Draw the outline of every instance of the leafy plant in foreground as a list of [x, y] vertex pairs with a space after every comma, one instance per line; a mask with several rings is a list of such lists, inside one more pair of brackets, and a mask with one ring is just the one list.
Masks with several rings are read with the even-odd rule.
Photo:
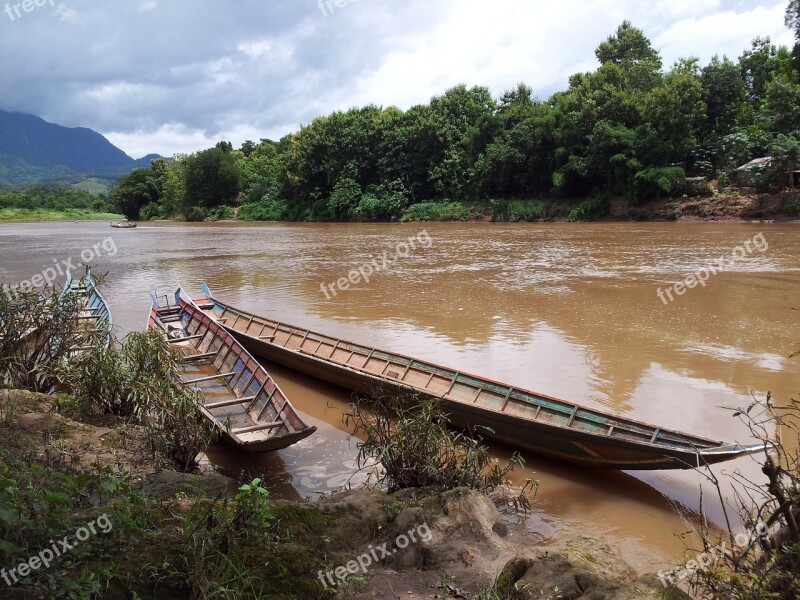
[[[461, 487], [490, 491], [507, 486], [507, 476], [516, 466], [524, 466], [524, 460], [517, 452], [502, 466], [494, 462], [487, 447], [481, 443], [482, 438], [469, 432], [456, 431], [449, 428], [450, 420], [436, 401], [415, 397], [399, 397], [376, 392], [368, 404], [360, 399], [345, 416], [346, 423], [353, 428], [354, 435], [363, 434], [366, 439], [358, 444], [358, 461], [359, 469], [371, 464], [381, 465], [377, 483], [386, 486], [390, 492], [407, 488], [434, 486], [443, 490]], [[536, 489], [537, 483], [529, 479], [516, 496], [507, 501], [515, 506], [526, 510], [530, 508], [529, 491]]]

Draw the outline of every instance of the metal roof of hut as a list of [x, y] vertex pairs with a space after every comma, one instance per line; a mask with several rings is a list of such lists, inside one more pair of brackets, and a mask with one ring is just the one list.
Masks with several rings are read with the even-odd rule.
[[766, 157], [757, 158], [737, 168], [736, 171], [751, 171], [758, 168], [763, 167], [767, 167], [773, 162], [773, 157], [770, 156]]

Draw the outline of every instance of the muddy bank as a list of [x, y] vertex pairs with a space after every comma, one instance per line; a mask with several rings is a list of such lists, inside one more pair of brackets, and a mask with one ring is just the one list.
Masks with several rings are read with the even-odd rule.
[[617, 199], [611, 203], [611, 208], [608, 219], [622, 221], [628, 220], [649, 221], [676, 220], [681, 221], [792, 221], [800, 218], [800, 192], [758, 193], [746, 189], [739, 191], [727, 190], [709, 197], [678, 198], [654, 200], [638, 205], [632, 205], [624, 199]]
[[[226, 555], [239, 557], [240, 576], [253, 578], [252, 597], [385, 599], [408, 598], [478, 598], [490, 590], [500, 598], [631, 599], [662, 598], [665, 590], [653, 575], [638, 576], [602, 539], [580, 537], [540, 547], [523, 532], [509, 529], [493, 500], [484, 494], [461, 488], [449, 491], [405, 490], [390, 495], [378, 490], [354, 489], [313, 502], [270, 501], [269, 524], [265, 531], [249, 541], [247, 530], [224, 539]], [[109, 515], [115, 528], [79, 561], [52, 566], [64, 576], [80, 581], [90, 576], [96, 580], [96, 597], [180, 598], [193, 591], [200, 573], [206, 578], [229, 576], [227, 571], [203, 570], [193, 541], [221, 515], [214, 508], [238, 502], [241, 482], [215, 474], [197, 475], [171, 471], [149, 452], [139, 430], [115, 418], [83, 415], [68, 401], [25, 392], [0, 391], [0, 466], [4, 482], [13, 481], [20, 490], [46, 486], [36, 475], [45, 471], [47, 480], [87, 481], [96, 474], [102, 482], [117, 481], [108, 494], [83, 494], [82, 498], [60, 499], [71, 504], [58, 526], [67, 529], [102, 511]], [[42, 578], [34, 577], [3, 589], [3, 598], [58, 597], [57, 590], [46, 591]], [[39, 545], [19, 549], [15, 555], [35, 554]], [[181, 578], [175, 571], [190, 570], [192, 578]], [[686, 597], [674, 590], [673, 598]], [[230, 526], [235, 529], [239, 511]]]
[[[800, 192], [758, 193], [746, 189], [740, 191], [728, 190], [706, 197], [661, 198], [638, 203], [625, 198], [614, 198], [609, 203], [607, 214], [598, 216], [597, 221], [613, 222], [636, 221], [644, 222], [651, 221], [722, 221], [731, 222], [770, 221], [785, 222], [800, 219]], [[567, 220], [571, 204], [562, 200], [549, 200], [553, 214], [558, 215], [554, 220]]]

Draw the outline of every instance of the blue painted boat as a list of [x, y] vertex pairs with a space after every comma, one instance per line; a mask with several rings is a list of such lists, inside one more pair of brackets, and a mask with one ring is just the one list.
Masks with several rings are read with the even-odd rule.
[[73, 350], [73, 354], [82, 352], [93, 347], [99, 343], [102, 347], [109, 348], [111, 341], [111, 335], [113, 324], [111, 312], [107, 301], [98, 288], [91, 274], [91, 270], [87, 269], [87, 274], [79, 279], [73, 279], [72, 274], [68, 272], [66, 281], [61, 294], [61, 302], [66, 302], [68, 298], [74, 298], [78, 310], [73, 317], [75, 324], [75, 331], [80, 337], [78, 346]]

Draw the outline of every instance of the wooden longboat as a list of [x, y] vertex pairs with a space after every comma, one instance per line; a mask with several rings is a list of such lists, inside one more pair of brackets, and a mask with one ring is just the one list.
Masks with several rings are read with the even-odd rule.
[[76, 324], [76, 330], [81, 338], [80, 345], [74, 349], [73, 353], [79, 353], [93, 347], [94, 340], [99, 340], [103, 347], [108, 348], [111, 342], [111, 334], [113, 322], [108, 302], [99, 290], [91, 275], [91, 271], [87, 270], [86, 275], [77, 280], [73, 279], [71, 273], [67, 272], [67, 278], [61, 294], [62, 300], [74, 295], [78, 310], [75, 316]]
[[278, 450], [289, 446], [313, 434], [317, 428], [305, 424], [273, 378], [228, 331], [204, 313], [202, 309], [183, 296], [179, 287], [172, 304], [167, 296], [162, 303], [151, 293], [152, 304], [147, 328], [156, 328], [164, 332], [170, 344], [183, 353], [179, 375], [181, 384], [198, 390], [202, 393], [204, 405], [202, 409], [205, 417], [220, 425], [224, 439], [247, 453], [258, 453]]
[[256, 315], [216, 299], [204, 282], [204, 298], [197, 301], [207, 315], [214, 318], [236, 337], [254, 356], [278, 363], [335, 385], [367, 395], [379, 388], [398, 393], [410, 393], [440, 400], [454, 426], [461, 428], [487, 427], [489, 431], [481, 433], [504, 444], [581, 466], [627, 470], [685, 469], [722, 462], [768, 449], [768, 444], [761, 443], [745, 446], [735, 443], [725, 443], [621, 417], [418, 359], [344, 340]]

